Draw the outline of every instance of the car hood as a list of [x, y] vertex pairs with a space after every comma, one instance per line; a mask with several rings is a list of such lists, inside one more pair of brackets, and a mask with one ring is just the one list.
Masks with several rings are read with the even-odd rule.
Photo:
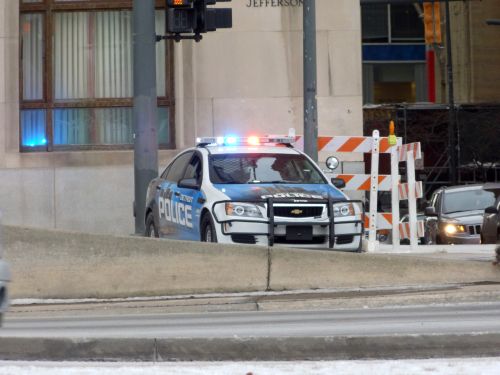
[[451, 213], [443, 215], [441, 219], [455, 220], [462, 224], [479, 224], [483, 222], [483, 218], [484, 210], [473, 210], [475, 211], [470, 211]]
[[214, 184], [213, 186], [227, 196], [231, 200], [235, 200], [258, 201], [264, 199], [270, 198], [292, 200], [299, 202], [306, 202], [331, 198], [335, 200], [346, 200], [346, 196], [340, 191], [332, 186], [325, 184]]

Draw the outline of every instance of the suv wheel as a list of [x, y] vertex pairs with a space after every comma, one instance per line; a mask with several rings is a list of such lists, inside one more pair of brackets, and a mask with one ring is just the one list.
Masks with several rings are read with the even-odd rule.
[[147, 216], [146, 221], [145, 237], [157, 238], [159, 237], [159, 233], [155, 223], [154, 220], [154, 215], [151, 211]]
[[204, 242], [217, 242], [217, 237], [215, 229], [215, 227], [211, 218], [210, 214], [206, 213], [203, 217], [201, 223], [201, 241]]

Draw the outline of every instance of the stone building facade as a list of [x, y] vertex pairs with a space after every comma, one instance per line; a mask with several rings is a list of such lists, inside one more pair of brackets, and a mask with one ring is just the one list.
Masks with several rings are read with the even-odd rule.
[[[134, 231], [132, 214], [133, 186], [133, 157], [129, 117], [131, 101], [127, 61], [130, 57], [130, 21], [131, 1], [113, 0], [64, 1], [60, 0], [0, 0], [0, 206], [4, 224], [9, 224], [100, 233], [129, 234]], [[180, 150], [193, 145], [196, 136], [229, 133], [287, 133], [291, 126], [301, 135], [303, 124], [302, 74], [302, 2], [293, 0], [234, 0], [221, 5], [233, 7], [233, 28], [208, 34], [200, 43], [185, 41], [159, 50], [160, 58], [157, 62], [157, 74], [162, 80], [159, 84], [159, 110], [163, 136], [159, 153], [160, 169]], [[317, 0], [318, 110], [319, 133], [362, 135], [362, 95], [360, 6], [355, 0]], [[161, 30], [162, 2], [158, 1], [158, 23]], [[109, 94], [108, 85], [113, 85], [114, 94]], [[346, 155], [347, 160], [358, 160]]]

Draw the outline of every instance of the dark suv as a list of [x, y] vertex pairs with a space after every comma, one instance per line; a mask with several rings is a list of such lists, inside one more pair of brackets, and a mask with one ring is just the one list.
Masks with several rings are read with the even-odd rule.
[[430, 243], [445, 244], [480, 244], [480, 238], [482, 229], [484, 209], [495, 204], [495, 196], [493, 192], [484, 190], [482, 185], [464, 185], [441, 188], [437, 190], [433, 193], [429, 206], [425, 210], [427, 225], [426, 224]]

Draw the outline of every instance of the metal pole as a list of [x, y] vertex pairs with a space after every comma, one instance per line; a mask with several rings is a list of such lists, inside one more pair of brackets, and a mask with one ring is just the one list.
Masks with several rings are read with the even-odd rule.
[[449, 166], [449, 180], [454, 185], [458, 184], [457, 173], [457, 157], [456, 132], [455, 109], [454, 95], [453, 74], [452, 48], [451, 41], [450, 11], [449, 6], [449, 0], [446, 0], [445, 4], [446, 16], [446, 34], [447, 56], [447, 67], [448, 89], [449, 121], [448, 124], [449, 148], [450, 163]]
[[139, 235], [145, 233], [145, 203], [147, 188], [150, 181], [158, 176], [158, 155], [157, 120], [156, 70], [155, 66], [156, 56], [155, 15], [155, 0], [133, 0], [133, 57], [134, 105], [133, 111], [134, 131], [134, 156], [135, 218], [135, 233]]
[[318, 161], [318, 149], [317, 144], [318, 134], [317, 111], [317, 75], [316, 52], [316, 21], [315, 0], [304, 0], [303, 7], [303, 42], [304, 46], [303, 67], [304, 71], [303, 75], [304, 85], [304, 152], [316, 162]]

